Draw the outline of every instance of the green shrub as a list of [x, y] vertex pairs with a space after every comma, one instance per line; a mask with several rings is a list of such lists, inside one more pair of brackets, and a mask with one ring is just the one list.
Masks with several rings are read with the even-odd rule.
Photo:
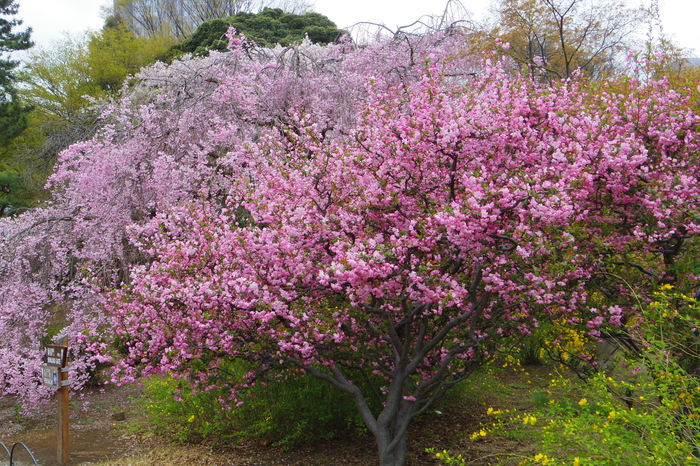
[[231, 393], [224, 389], [216, 389], [195, 393], [188, 382], [167, 377], [152, 377], [146, 381], [144, 404], [152, 430], [169, 437], [178, 442], [195, 442], [205, 439], [218, 443], [236, 442], [246, 438], [261, 438], [277, 446], [288, 447], [314, 440], [331, 438], [346, 430], [361, 431], [365, 427], [351, 399], [322, 381], [306, 375], [298, 374], [273, 382], [259, 382], [244, 395], [245, 403], [228, 409], [224, 406]]

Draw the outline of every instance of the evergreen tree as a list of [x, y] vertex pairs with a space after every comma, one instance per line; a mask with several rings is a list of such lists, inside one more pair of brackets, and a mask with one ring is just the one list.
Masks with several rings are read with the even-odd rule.
[[242, 33], [259, 45], [268, 46], [273, 46], [278, 43], [283, 46], [299, 43], [307, 36], [313, 43], [324, 45], [333, 42], [342, 36], [345, 32], [341, 30], [327, 17], [318, 13], [308, 12], [302, 15], [286, 13], [281, 9], [266, 8], [257, 14], [241, 12], [227, 18], [210, 19], [203, 22], [192, 35], [182, 42], [171, 49], [176, 53], [192, 53], [199, 55], [207, 55], [209, 50], [227, 51], [228, 41], [225, 34], [229, 27], [233, 26], [237, 32]]
[[15, 85], [16, 77], [13, 73], [19, 62], [15, 60], [11, 60], [9, 54], [13, 51], [29, 49], [33, 44], [30, 39], [31, 28], [21, 32], [11, 32], [14, 27], [22, 24], [22, 20], [6, 18], [16, 14], [19, 6], [12, 0], [0, 0], [0, 146], [4, 146], [13, 138], [20, 134], [27, 127], [26, 115], [30, 108], [23, 105], [18, 99]]

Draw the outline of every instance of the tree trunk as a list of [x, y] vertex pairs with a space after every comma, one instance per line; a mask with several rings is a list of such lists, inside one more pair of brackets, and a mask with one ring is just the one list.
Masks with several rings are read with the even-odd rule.
[[393, 440], [389, 432], [387, 430], [386, 435], [375, 436], [377, 442], [380, 464], [380, 466], [403, 466], [406, 460], [407, 448], [406, 436], [405, 432], [399, 440], [391, 450], [387, 449]]
[[[387, 408], [378, 419], [377, 427], [374, 433], [377, 444], [380, 462], [380, 466], [403, 466], [406, 460], [407, 450], [407, 432], [408, 426], [415, 413], [416, 403], [405, 400], [401, 396], [393, 399], [396, 404], [396, 409], [389, 408], [393, 397], [389, 397]], [[388, 412], [394, 415], [385, 417]]]

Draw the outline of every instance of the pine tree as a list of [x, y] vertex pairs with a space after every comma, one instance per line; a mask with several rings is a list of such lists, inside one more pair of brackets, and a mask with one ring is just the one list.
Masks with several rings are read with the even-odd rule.
[[19, 101], [15, 85], [17, 79], [14, 71], [20, 62], [10, 59], [10, 52], [29, 49], [33, 44], [30, 39], [31, 28], [18, 32], [11, 32], [14, 27], [22, 24], [22, 20], [6, 18], [16, 14], [19, 7], [13, 0], [0, 0], [0, 147], [5, 145], [13, 138], [19, 135], [27, 126], [26, 115], [30, 108], [24, 105]]

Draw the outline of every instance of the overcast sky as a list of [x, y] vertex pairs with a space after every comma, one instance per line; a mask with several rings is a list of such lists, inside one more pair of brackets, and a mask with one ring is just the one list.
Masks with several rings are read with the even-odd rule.
[[[113, 0], [16, 0], [20, 7], [18, 17], [24, 20], [25, 25], [33, 28], [33, 39], [39, 46], [48, 46], [53, 40], [60, 39], [62, 31], [79, 32], [89, 29], [100, 29], [103, 21], [100, 15], [101, 7], [111, 5]], [[446, 2], [439, 0], [316, 0], [314, 10], [327, 16], [340, 27], [344, 28], [361, 21], [368, 21], [383, 23], [392, 28], [409, 24], [424, 14], [441, 14]], [[681, 46], [695, 49], [694, 56], [700, 56], [700, 0], [660, 0], [661, 12], [665, 32], [673, 36]], [[486, 0], [463, 0], [463, 4], [478, 18], [485, 12]]]

